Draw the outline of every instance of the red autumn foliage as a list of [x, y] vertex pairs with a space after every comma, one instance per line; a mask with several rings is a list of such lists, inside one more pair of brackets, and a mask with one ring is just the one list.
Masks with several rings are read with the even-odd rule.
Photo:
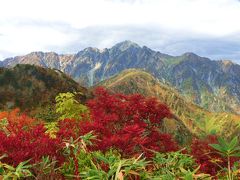
[[94, 131], [100, 141], [96, 141], [95, 145], [95, 149], [105, 151], [112, 147], [120, 150], [123, 155], [131, 155], [143, 152], [147, 155], [151, 155], [149, 149], [162, 152], [174, 151], [177, 150], [177, 145], [170, 135], [160, 133], [158, 127], [160, 127], [162, 120], [166, 117], [171, 117], [171, 113], [167, 106], [158, 102], [155, 98], [146, 98], [138, 94], [134, 95], [111, 94], [101, 87], [95, 90], [95, 98], [87, 102], [91, 115], [91, 121], [80, 124], [82, 134], [90, 131]]
[[59, 129], [56, 140], [51, 138], [45, 133], [46, 130], [41, 122], [35, 120], [25, 115], [19, 113], [19, 110], [15, 110], [11, 112], [4, 112], [0, 113], [0, 118], [7, 118], [8, 122], [7, 128], [9, 133], [0, 129], [0, 155], [5, 154], [5, 153], [9, 156], [1, 161], [14, 165], [16, 165], [21, 162], [31, 159], [32, 162], [38, 162], [42, 156], [56, 157], [60, 161], [62, 157], [59, 151], [64, 143], [62, 141], [71, 137], [76, 139], [80, 136], [92, 130], [97, 136], [98, 140], [95, 141], [95, 145], [92, 150], [99, 150], [106, 151], [110, 148], [117, 148], [125, 156], [130, 156], [144, 152], [148, 156], [152, 155], [149, 149], [162, 152], [174, 151], [177, 150], [177, 145], [170, 135], [160, 133], [158, 127], [160, 127], [163, 118], [167, 117], [171, 117], [171, 111], [163, 104], [159, 103], [156, 99], [150, 98], [146, 98], [140, 95], [131, 95], [127, 96], [120, 94], [111, 94], [102, 88], [98, 88], [95, 93], [95, 98], [89, 101], [87, 105], [88, 105], [90, 112], [90, 121], [77, 121], [73, 119], [67, 119], [59, 122]]
[[45, 133], [45, 129], [42, 125], [38, 125], [26, 131], [24, 130], [17, 132], [13, 134], [7, 135], [4, 132], [0, 132], [0, 155], [5, 154], [9, 155], [5, 158], [0, 161], [2, 161], [17, 166], [20, 162], [25, 161], [31, 159], [31, 162], [38, 162], [41, 158], [41, 157], [49, 155], [49, 156], [58, 158], [60, 160], [61, 157], [58, 151], [60, 147], [61, 143], [60, 141], [56, 139], [52, 139], [46, 134]]
[[211, 175], [214, 176], [221, 170], [220, 166], [225, 167], [226, 167], [227, 163], [226, 159], [222, 158], [217, 152], [217, 151], [212, 148], [209, 144], [216, 144], [217, 142], [217, 137], [215, 136], [209, 136], [204, 139], [205, 140], [199, 139], [194, 139], [191, 146], [192, 152], [191, 152], [196, 161], [200, 166], [200, 171]]
[[71, 138], [72, 137], [73, 139], [77, 139], [79, 136], [84, 135], [81, 131], [80, 128], [81, 127], [80, 122], [74, 119], [64, 119], [66, 120], [61, 120], [58, 124], [59, 127], [59, 131], [57, 133], [57, 137], [60, 139], [65, 140], [63, 139], [67, 140]]
[[8, 124], [6, 128], [9, 133], [17, 133], [22, 130], [25, 129], [29, 129], [35, 125], [37, 121], [31, 118], [24, 114], [21, 114], [19, 109], [15, 109], [9, 112], [0, 112], [0, 121], [6, 118], [8, 122]]
[[5, 118], [7, 119], [7, 124], [0, 128], [0, 155], [6, 154], [8, 156], [0, 161], [16, 166], [22, 161], [31, 160], [31, 162], [37, 162], [44, 156], [48, 156], [54, 157], [61, 160], [61, 156], [58, 151], [61, 147], [61, 141], [58, 139], [52, 139], [45, 133], [46, 129], [44, 127], [42, 122], [29, 117], [26, 115], [20, 113], [19, 109], [15, 109], [9, 112], [0, 112], [0, 122]]
[[[200, 171], [204, 173], [209, 174], [213, 176], [216, 176], [224, 167], [227, 168], [227, 158], [225, 158], [219, 154], [216, 150], [212, 148], [209, 144], [218, 144], [217, 137], [212, 135], [202, 139], [194, 139], [191, 146], [192, 151], [191, 152], [192, 156], [195, 158], [197, 164], [198, 163], [200, 166]], [[239, 158], [237, 157], [232, 157], [230, 158], [231, 166], [233, 166], [234, 162], [239, 161]]]

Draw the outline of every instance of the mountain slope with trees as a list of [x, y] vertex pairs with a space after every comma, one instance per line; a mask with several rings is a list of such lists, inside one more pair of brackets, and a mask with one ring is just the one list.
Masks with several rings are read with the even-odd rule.
[[[109, 79], [102, 82], [96, 85], [103, 86], [115, 93], [132, 94], [138, 93], [147, 97], [152, 97], [156, 98], [161, 102], [165, 103], [171, 110], [174, 115], [174, 121], [167, 121], [166, 128], [170, 133], [181, 134], [182, 138], [186, 138], [192, 134], [199, 136], [201, 134], [208, 133], [211, 131], [215, 131], [223, 136], [232, 136], [238, 133], [239, 129], [239, 122], [240, 116], [235, 114], [227, 113], [216, 113], [208, 111], [196, 104], [189, 101], [183, 96], [175, 89], [168, 85], [161, 82], [146, 71], [142, 71], [138, 69], [128, 69]], [[191, 132], [190, 134], [187, 132]]]
[[87, 89], [81, 86], [76, 82], [68, 76], [58, 70], [53, 70], [31, 65], [17, 65], [12, 68], [0, 68], [0, 108], [3, 109], [18, 107], [22, 110], [33, 110], [39, 107], [44, 107], [47, 105], [53, 104], [57, 95], [62, 92], [82, 92], [82, 98], [84, 99], [87, 93]]

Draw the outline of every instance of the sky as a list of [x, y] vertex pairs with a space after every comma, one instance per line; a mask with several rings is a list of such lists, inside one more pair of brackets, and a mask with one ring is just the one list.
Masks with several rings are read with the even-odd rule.
[[126, 40], [130, 40], [137, 43], [141, 46], [145, 45], [155, 50], [172, 55], [180, 55], [186, 52], [193, 52], [199, 55], [208, 57], [215, 60], [224, 59], [230, 59], [240, 64], [240, 0], [0, 0], [0, 60], [11, 56], [22, 55], [35, 51], [53, 51], [61, 54], [68, 53], [75, 53], [89, 46], [100, 48], [110, 47], [119, 42]]

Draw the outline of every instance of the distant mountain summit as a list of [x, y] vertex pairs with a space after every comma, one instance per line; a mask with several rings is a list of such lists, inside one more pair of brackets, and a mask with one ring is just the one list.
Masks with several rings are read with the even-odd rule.
[[11, 67], [17, 64], [32, 64], [44, 67], [59, 69], [71, 76], [77, 81], [84, 85], [92, 86], [93, 85], [112, 76], [117, 74], [123, 70], [131, 68], [138, 68], [150, 72], [153, 76], [161, 81], [170, 85], [178, 89], [180, 93], [190, 100], [196, 103], [207, 109], [215, 111], [229, 111], [237, 113], [240, 113], [240, 65], [234, 63], [230, 61], [214, 61], [204, 57], [201, 57], [193, 53], [189, 52], [179, 56], [173, 56], [156, 51], [153, 50], [145, 46], [142, 47], [135, 43], [130, 41], [124, 41], [115, 45], [111, 48], [106, 48], [102, 50], [90, 47], [71, 55], [59, 55], [53, 52], [46, 53], [40, 52], [34, 52], [24, 56], [19, 56], [12, 58], [5, 59], [0, 65], [6, 67]]
[[138, 49], [142, 48], [137, 44], [131, 41], [127, 40], [119, 43], [118, 43], [112, 47], [112, 49], [116, 49], [119, 50], [124, 51], [128, 49], [135, 49], [133, 48]]

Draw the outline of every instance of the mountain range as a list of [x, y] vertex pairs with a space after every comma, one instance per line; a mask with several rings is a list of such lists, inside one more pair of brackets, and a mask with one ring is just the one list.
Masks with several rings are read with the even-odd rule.
[[150, 73], [162, 83], [175, 89], [190, 102], [193, 102], [206, 109], [217, 112], [225, 112], [240, 113], [240, 65], [234, 63], [228, 60], [215, 61], [205, 57], [201, 57], [193, 53], [186, 53], [180, 56], [173, 56], [156, 51], [153, 50], [145, 46], [142, 47], [135, 43], [130, 41], [124, 41], [115, 45], [111, 48], [100, 49], [89, 47], [74, 54], [62, 55], [52, 52], [33, 52], [24, 56], [17, 56], [12, 58], [8, 58], [1, 62], [0, 61], [0, 66], [7, 67], [13, 67], [18, 64], [32, 64], [48, 68], [61, 70], [72, 77], [82, 85], [92, 86], [117, 74], [124, 70], [131, 68], [136, 68], [141, 69]]

